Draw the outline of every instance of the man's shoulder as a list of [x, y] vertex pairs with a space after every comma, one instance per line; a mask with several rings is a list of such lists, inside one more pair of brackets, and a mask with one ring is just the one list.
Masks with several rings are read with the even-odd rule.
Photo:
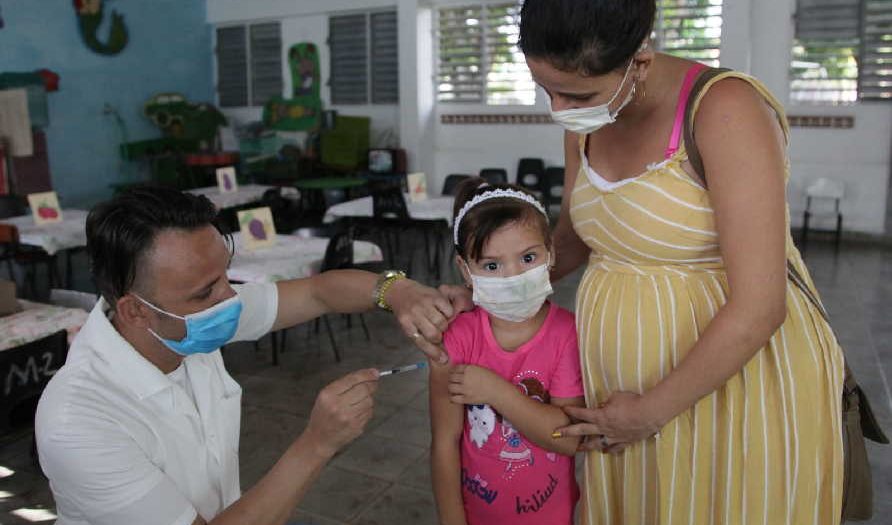
[[86, 422], [102, 413], [104, 406], [113, 406], [115, 398], [119, 397], [116, 386], [98, 372], [93, 361], [97, 358], [90, 349], [76, 344], [72, 348], [67, 361], [54, 375], [45, 388], [40, 398], [35, 419], [35, 431], [39, 433], [51, 429], [74, 424], [80, 421]]

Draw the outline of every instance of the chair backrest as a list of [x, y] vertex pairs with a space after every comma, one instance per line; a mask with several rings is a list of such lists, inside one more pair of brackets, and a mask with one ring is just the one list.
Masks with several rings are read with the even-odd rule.
[[548, 204], [560, 203], [562, 198], [564, 187], [564, 166], [558, 167], [550, 167], [545, 170], [544, 191], [543, 200]]
[[455, 196], [457, 193], [458, 186], [464, 181], [473, 177], [473, 175], [461, 174], [451, 174], [446, 177], [443, 184], [442, 193], [443, 196]]
[[543, 160], [539, 158], [521, 158], [518, 164], [516, 179], [516, 184], [522, 187], [535, 191], [543, 192], [543, 184], [545, 172], [545, 164]]
[[18, 229], [15, 225], [5, 224], [0, 223], [0, 244], [9, 245], [17, 245], [19, 241]]
[[98, 300], [96, 295], [90, 293], [72, 290], [58, 289], [52, 289], [50, 292], [50, 303], [54, 305], [70, 308], [78, 308], [86, 311], [90, 313]]
[[0, 219], [20, 216], [26, 214], [26, 209], [24, 204], [19, 196], [11, 195], [0, 195]]
[[507, 170], [500, 168], [485, 168], [480, 170], [479, 176], [491, 184], [504, 184], [508, 183], [508, 179]]
[[838, 199], [844, 198], [845, 192], [845, 187], [843, 181], [829, 178], [823, 177], [817, 179], [806, 187], [805, 193], [807, 197], [817, 198]]
[[320, 271], [324, 272], [332, 270], [353, 268], [354, 262], [354, 236], [352, 228], [346, 228], [332, 236], [328, 243], [322, 265]]
[[409, 220], [410, 218], [406, 202], [400, 185], [391, 183], [378, 183], [370, 186], [373, 202], [373, 217], [377, 220]]
[[17, 407], [27, 402], [34, 402], [34, 407], [42, 391], [53, 375], [64, 363], [68, 352], [67, 333], [64, 329], [38, 340], [0, 352], [0, 413], [0, 432], [5, 432], [12, 426], [10, 416]]

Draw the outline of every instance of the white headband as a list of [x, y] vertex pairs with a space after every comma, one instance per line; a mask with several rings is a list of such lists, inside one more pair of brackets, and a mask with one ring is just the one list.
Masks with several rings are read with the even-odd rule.
[[494, 198], [509, 198], [521, 200], [533, 206], [548, 219], [548, 215], [546, 210], [541, 203], [529, 194], [519, 191], [511, 189], [493, 189], [477, 195], [463, 206], [457, 215], [454, 222], [454, 244], [459, 247], [459, 230], [461, 222], [465, 215], [474, 207], [481, 203]]

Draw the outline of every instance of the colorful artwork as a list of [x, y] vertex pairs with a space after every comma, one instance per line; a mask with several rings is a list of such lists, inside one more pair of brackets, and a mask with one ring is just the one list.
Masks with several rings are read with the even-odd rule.
[[35, 224], [40, 225], [55, 223], [62, 221], [62, 213], [56, 192], [50, 192], [36, 193], [28, 195], [28, 201], [31, 209]]
[[238, 191], [236, 176], [235, 166], [229, 166], [216, 169], [216, 173], [220, 194], [231, 193]]
[[194, 103], [187, 100], [181, 93], [161, 93], [154, 96], [145, 103], [143, 109], [144, 115], [160, 128], [165, 136], [178, 139], [195, 140], [199, 141], [203, 149], [210, 149], [216, 141], [219, 128], [227, 125], [227, 119], [215, 106], [205, 103]]
[[320, 79], [319, 56], [317, 48], [314, 43], [301, 43], [292, 46], [289, 51], [288, 58], [292, 76], [292, 97], [311, 97], [319, 99], [320, 95]]
[[280, 96], [271, 97], [264, 106], [263, 119], [265, 125], [275, 129], [291, 131], [302, 131], [318, 129], [320, 125], [322, 112], [322, 104], [320, 96], [320, 76], [318, 48], [313, 43], [300, 43], [291, 47], [288, 54], [288, 58], [292, 76], [292, 98], [287, 99]]
[[105, 42], [99, 41], [98, 32], [103, 22], [104, 9], [101, 0], [73, 0], [74, 6], [78, 20], [81, 36], [87, 46], [96, 53], [104, 55], [115, 55], [119, 53], [126, 47], [129, 37], [122, 15], [116, 11], [111, 11], [111, 18], [109, 36]]
[[269, 206], [238, 212], [238, 218], [243, 246], [248, 250], [254, 250], [274, 245], [276, 233], [272, 216]]
[[407, 177], [407, 183], [409, 191], [409, 197], [411, 202], [418, 202], [426, 200], [428, 196], [427, 193], [427, 189], [426, 174], [422, 172], [409, 174]]

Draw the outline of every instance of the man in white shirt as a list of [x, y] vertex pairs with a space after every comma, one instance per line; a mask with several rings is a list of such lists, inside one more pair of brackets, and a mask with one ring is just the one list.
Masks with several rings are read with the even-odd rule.
[[318, 473], [337, 451], [361, 434], [372, 413], [378, 374], [374, 369], [360, 370], [338, 380], [319, 391], [308, 425], [264, 478], [242, 496], [238, 477], [241, 389], [226, 371], [219, 348], [229, 341], [254, 340], [270, 331], [289, 327], [329, 312], [357, 312], [378, 305], [396, 311], [404, 330], [418, 339], [443, 328], [454, 313], [448, 297], [390, 271], [383, 276], [352, 270], [329, 272], [311, 278], [268, 284], [230, 285], [225, 274], [232, 252], [231, 242], [214, 227], [215, 210], [207, 199], [161, 188], [146, 188], [126, 193], [93, 209], [87, 221], [88, 248], [94, 278], [102, 296], [70, 349], [68, 360], [48, 385], [37, 408], [36, 429], [39, 457], [57, 503], [58, 525], [167, 525], [284, 524]]

